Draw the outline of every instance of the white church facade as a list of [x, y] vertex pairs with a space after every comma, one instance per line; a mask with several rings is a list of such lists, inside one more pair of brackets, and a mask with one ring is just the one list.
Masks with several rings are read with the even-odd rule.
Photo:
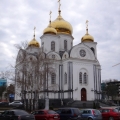
[[[70, 99], [84, 101], [93, 101], [97, 99], [100, 99], [101, 83], [101, 67], [99, 62], [97, 58], [97, 41], [96, 43], [94, 39], [88, 32], [88, 21], [85, 23], [87, 24], [86, 29], [86, 33], [82, 38], [81, 36], [81, 40], [77, 45], [73, 46], [73, 40], [76, 36], [72, 36], [72, 33], [73, 29], [70, 23], [63, 19], [60, 8], [59, 7], [58, 16], [55, 21], [50, 21], [48, 27], [44, 29], [43, 34], [40, 38], [41, 40], [41, 46], [40, 43], [35, 39], [35, 35], [34, 33], [34, 38], [29, 42], [28, 47], [26, 50], [28, 54], [27, 53], [27, 57], [32, 56], [32, 53], [36, 53], [40, 50], [42, 50], [45, 55], [55, 59], [56, 60], [53, 66], [55, 69], [54, 73], [49, 78], [48, 86], [49, 85], [50, 87], [53, 83], [54, 84], [58, 85], [56, 89], [51, 92], [47, 87], [47, 93], [43, 91], [40, 95], [39, 98], [43, 98], [47, 95], [49, 98], [60, 99]], [[16, 87], [15, 90], [16, 91], [15, 96], [15, 100], [19, 100], [20, 98], [21, 88]], [[19, 64], [18, 57], [19, 57], [21, 52], [19, 51], [16, 62], [16, 74], [17, 72], [17, 68], [19, 68], [22, 66]], [[33, 54], [33, 58], [35, 57]], [[37, 82], [35, 83], [39, 85]]]

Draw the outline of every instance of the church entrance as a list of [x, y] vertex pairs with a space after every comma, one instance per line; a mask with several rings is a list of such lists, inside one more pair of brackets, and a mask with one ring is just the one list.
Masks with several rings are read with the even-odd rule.
[[87, 89], [83, 88], [81, 90], [81, 101], [86, 101], [86, 90]]

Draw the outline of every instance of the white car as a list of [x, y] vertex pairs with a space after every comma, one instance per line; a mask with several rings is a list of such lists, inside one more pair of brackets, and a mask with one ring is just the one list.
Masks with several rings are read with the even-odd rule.
[[9, 102], [9, 106], [22, 106], [24, 104], [20, 101], [14, 101], [10, 103]]

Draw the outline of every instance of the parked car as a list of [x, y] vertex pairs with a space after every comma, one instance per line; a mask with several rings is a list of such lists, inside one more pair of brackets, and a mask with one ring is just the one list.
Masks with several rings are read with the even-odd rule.
[[35, 119], [34, 115], [30, 114], [27, 112], [23, 110], [15, 109], [9, 109], [11, 110], [7, 110], [1, 113], [0, 116], [0, 120], [35, 120]]
[[103, 120], [120, 120], [120, 108], [116, 106], [117, 107], [104, 107], [100, 109], [100, 110], [102, 114]]
[[22, 106], [23, 106], [23, 103], [20, 101], [14, 101], [10, 103], [9, 102], [9, 106], [17, 107]]
[[102, 115], [100, 111], [96, 109], [82, 109], [80, 110], [81, 116], [81, 120], [102, 120]]
[[80, 110], [77, 108], [60, 108], [57, 110], [56, 111], [60, 116], [60, 120], [81, 120]]
[[7, 106], [9, 105], [9, 102], [5, 101], [2, 101], [1, 103], [0, 101], [0, 107], [4, 106], [2, 107]]
[[52, 110], [36, 110], [30, 113], [33, 114], [35, 116], [35, 120], [60, 120], [60, 118], [59, 114]]

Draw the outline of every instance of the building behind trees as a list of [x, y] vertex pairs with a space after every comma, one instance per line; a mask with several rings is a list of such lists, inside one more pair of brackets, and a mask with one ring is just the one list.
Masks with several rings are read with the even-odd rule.
[[[59, 5], [58, 16], [54, 21], [51, 21], [51, 15], [50, 17], [50, 21], [46, 28], [44, 29], [41, 38], [41, 44], [36, 40], [35, 35], [35, 28], [33, 38], [28, 44], [28, 46], [24, 49], [20, 48], [17, 56], [16, 63], [16, 68], [15, 72], [16, 76], [15, 79], [16, 83], [15, 92], [15, 99], [18, 100], [20, 99], [27, 100], [28, 103], [37, 105], [39, 99], [44, 100], [48, 95], [49, 99], [60, 100], [64, 104], [68, 103], [70, 100], [87, 101], [95, 101], [101, 99], [101, 67], [99, 62], [97, 58], [97, 43], [94, 39], [88, 32], [88, 19], [86, 22], [86, 32], [84, 36], [80, 38], [81, 40], [75, 45], [73, 45], [74, 39], [75, 36], [72, 36], [73, 31], [73, 27], [70, 23], [63, 19], [61, 12], [60, 6]], [[67, 102], [64, 101], [67, 100]]]

